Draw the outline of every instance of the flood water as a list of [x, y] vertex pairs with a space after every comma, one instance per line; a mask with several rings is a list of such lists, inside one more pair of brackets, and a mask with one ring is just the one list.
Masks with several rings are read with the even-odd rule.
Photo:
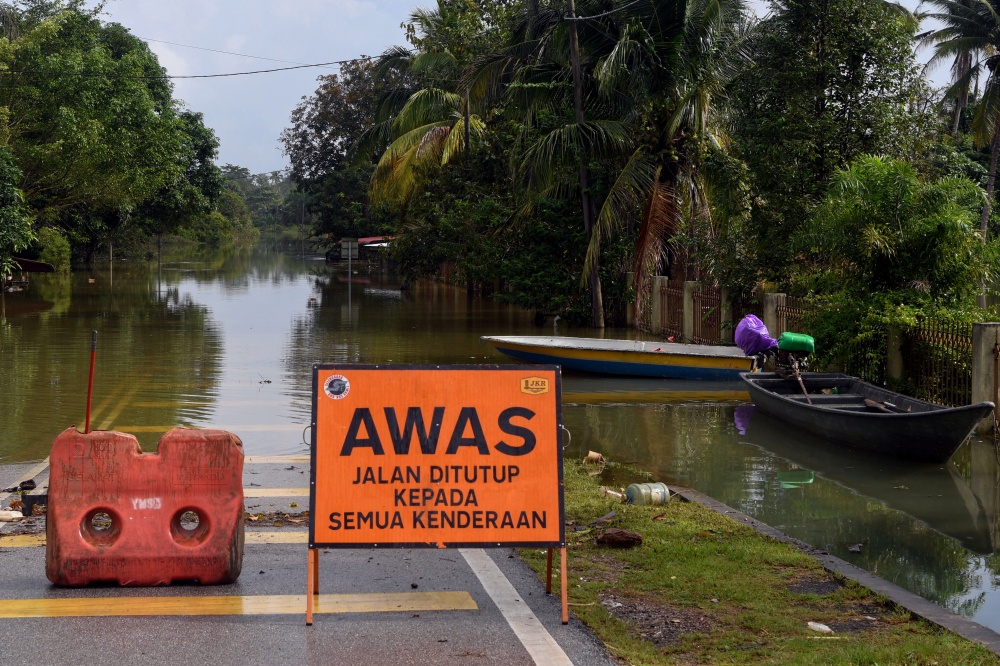
[[[148, 451], [165, 431], [176, 425], [227, 429], [242, 437], [247, 455], [308, 453], [312, 363], [474, 364], [507, 362], [479, 339], [483, 335], [556, 333], [588, 336], [589, 330], [533, 326], [531, 315], [448, 287], [425, 283], [401, 292], [398, 281], [361, 268], [349, 280], [345, 267], [329, 268], [320, 261], [261, 251], [165, 256], [162, 264], [129, 264], [66, 276], [38, 275], [24, 292], [7, 294], [0, 303], [0, 464], [43, 459], [57, 434], [69, 426], [84, 425], [92, 331], [98, 331], [91, 428], [132, 432]], [[754, 412], [739, 384], [589, 377], [568, 375], [563, 378], [563, 420], [572, 436], [565, 455], [582, 458], [591, 449], [624, 466], [609, 467], [601, 481], [614, 487], [645, 479], [690, 486], [781, 530], [1000, 632], [1000, 561], [997, 557], [1000, 470], [993, 441], [968, 441], [947, 465], [910, 465], [837, 448]], [[628, 330], [608, 330], [606, 337], [643, 337]]]

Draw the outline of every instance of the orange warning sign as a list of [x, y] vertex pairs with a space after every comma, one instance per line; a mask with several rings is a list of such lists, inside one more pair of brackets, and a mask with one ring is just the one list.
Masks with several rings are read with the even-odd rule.
[[560, 435], [560, 374], [557, 366], [420, 366], [315, 365], [313, 378], [312, 469], [310, 517], [310, 547], [352, 547], [559, 546], [564, 544], [562, 474]]

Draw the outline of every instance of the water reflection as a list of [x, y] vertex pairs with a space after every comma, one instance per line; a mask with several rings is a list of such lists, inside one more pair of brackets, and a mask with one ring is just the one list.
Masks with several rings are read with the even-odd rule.
[[[22, 294], [6, 295], [9, 310], [36, 309], [36, 315], [7, 317], [0, 319], [0, 380], [4, 396], [4, 435], [0, 442], [0, 460], [19, 460], [45, 457], [56, 434], [72, 424], [84, 422], [91, 330], [99, 330], [98, 351], [99, 361], [94, 383], [94, 402], [91, 421], [94, 428], [109, 428], [138, 408], [151, 410], [154, 421], [173, 424], [198, 418], [205, 411], [199, 406], [211, 402], [218, 379], [221, 336], [205, 307], [175, 290], [160, 298], [149, 292], [143, 280], [117, 281], [112, 288], [109, 273], [97, 273], [95, 278], [82, 273], [70, 277], [42, 275], [35, 279], [30, 290]], [[189, 400], [177, 400], [176, 393], [181, 385], [190, 391]]]
[[[994, 553], [997, 530], [997, 465], [989, 442], [973, 441], [964, 445], [948, 465], [924, 466], [883, 459], [830, 444], [760, 414], [747, 414], [749, 405], [715, 400], [709, 395], [687, 396], [681, 400], [644, 401], [641, 394], [630, 400], [564, 405], [564, 421], [573, 434], [571, 456], [582, 456], [589, 450], [599, 451], [609, 458], [649, 472], [654, 480], [693, 487], [788, 534], [834, 554], [922, 596], [1000, 630], [1000, 616], [990, 613], [991, 604], [1000, 607], [996, 581], [1000, 558]], [[601, 482], [617, 486], [645, 479], [623, 467], [610, 467]]]
[[919, 463], [880, 456], [864, 451], [849, 449], [800, 431], [754, 409], [752, 404], [737, 406], [733, 418], [745, 440], [789, 462], [796, 469], [778, 472], [779, 481], [785, 483], [796, 477], [796, 471], [820, 476], [926, 523], [929, 528], [958, 540], [968, 549], [981, 554], [989, 554], [994, 551], [993, 536], [985, 508], [953, 463], [943, 465]]

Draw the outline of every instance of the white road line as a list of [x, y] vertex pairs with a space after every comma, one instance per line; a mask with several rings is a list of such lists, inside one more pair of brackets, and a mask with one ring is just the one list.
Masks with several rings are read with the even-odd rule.
[[[49, 464], [49, 459], [47, 456], [45, 459], [14, 482], [13, 486], [17, 487], [21, 482], [34, 479], [34, 477], [38, 475], [48, 468]], [[0, 503], [13, 494], [12, 492], [0, 492]]]
[[461, 553], [483, 586], [485, 590], [498, 607], [511, 628], [536, 664], [546, 666], [572, 666], [572, 662], [519, 595], [513, 586], [483, 549], [460, 549]]

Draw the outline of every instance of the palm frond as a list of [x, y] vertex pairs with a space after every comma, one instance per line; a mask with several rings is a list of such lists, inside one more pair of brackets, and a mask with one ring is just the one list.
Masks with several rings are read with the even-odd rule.
[[463, 103], [462, 98], [455, 93], [436, 88], [425, 88], [414, 93], [410, 96], [393, 121], [393, 130], [398, 134], [406, 133], [412, 129], [426, 125], [445, 118], [450, 119], [457, 114]]
[[[972, 134], [974, 140], [978, 146], [983, 147], [990, 145], [996, 133], [1000, 131], [1000, 76], [993, 74], [987, 81], [984, 88], [981, 102], [973, 119]], [[1000, 60], [1000, 56], [994, 56], [995, 59]], [[1000, 61], [996, 64], [1000, 67]]]
[[584, 276], [596, 267], [599, 259], [600, 241], [611, 237], [613, 231], [626, 225], [629, 221], [637, 219], [650, 192], [654, 186], [659, 171], [655, 159], [644, 147], [640, 147], [631, 155], [623, 168], [619, 171], [599, 212], [585, 261]]
[[650, 277], [666, 248], [669, 240], [677, 231], [679, 216], [678, 204], [674, 188], [666, 182], [657, 182], [648, 196], [645, 207], [634, 253], [634, 285], [636, 292], [635, 312], [638, 317], [644, 311], [646, 294], [648, 290]]
[[453, 77], [458, 76], [460, 67], [457, 60], [453, 54], [445, 50], [423, 52], [412, 60], [411, 71], [433, 78], [442, 77]]
[[[450, 163], [458, 156], [464, 154], [467, 149], [465, 145], [465, 120], [463, 117], [452, 127], [447, 140], [442, 146], [440, 157], [440, 163], [442, 166]], [[470, 127], [470, 135], [474, 137], [480, 137], [484, 134], [486, 127], [484, 122], [477, 116], [473, 115], [469, 117]]]
[[533, 190], [545, 189], [554, 179], [555, 174], [558, 170], [578, 165], [582, 156], [587, 156], [591, 159], [600, 159], [618, 155], [627, 154], [630, 149], [632, 138], [631, 130], [625, 124], [612, 120], [589, 121], [581, 124], [567, 124], [549, 132], [526, 151], [521, 163], [521, 171], [528, 177], [529, 187]]

